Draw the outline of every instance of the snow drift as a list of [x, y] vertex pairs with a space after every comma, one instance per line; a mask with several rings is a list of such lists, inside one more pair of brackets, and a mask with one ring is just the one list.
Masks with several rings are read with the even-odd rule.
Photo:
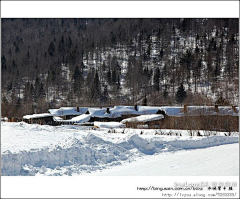
[[[23, 125], [4, 123], [2, 131], [3, 138], [2, 142], [1, 167], [2, 175], [71, 175], [84, 173], [94, 171], [112, 166], [121, 164], [125, 161], [132, 161], [137, 157], [181, 150], [204, 148], [221, 145], [234, 143], [238, 143], [238, 136], [214, 136], [204, 137], [174, 136], [146, 135], [141, 135], [139, 131], [133, 131], [125, 134], [117, 133], [108, 133], [108, 130], [101, 130], [97, 131], [91, 130], [85, 130], [78, 126], [66, 126], [56, 127], [21, 124]], [[11, 139], [15, 139], [15, 145], [22, 145], [17, 149], [12, 146], [14, 142], [7, 146], [6, 142], [12, 134]], [[27, 144], [31, 139], [35, 140], [37, 136], [39, 139], [36, 147]], [[20, 136], [28, 138], [28, 142], [19, 140]], [[59, 136], [50, 140], [52, 133]], [[16, 136], [12, 131], [13, 128], [15, 128]], [[27, 129], [31, 129], [28, 133], [24, 134]], [[115, 129], [121, 133], [122, 129]]]

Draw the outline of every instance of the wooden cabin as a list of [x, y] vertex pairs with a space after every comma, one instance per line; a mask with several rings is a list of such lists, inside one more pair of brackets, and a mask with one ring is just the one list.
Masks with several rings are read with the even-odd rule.
[[[82, 114], [89, 115], [90, 120], [81, 123], [88, 123], [89, 125], [96, 121], [103, 122], [120, 122], [125, 119], [136, 117], [142, 115], [162, 115], [162, 118], [157, 118], [157, 120], [141, 122], [131, 121], [125, 123], [127, 128], [135, 128], [146, 127], [146, 126], [150, 129], [180, 129], [195, 130], [228, 131], [239, 131], [239, 108], [235, 106], [189, 106], [185, 105], [182, 107], [171, 107], [173, 106], [165, 107], [139, 107], [135, 106], [133, 107], [118, 106], [111, 109], [108, 107], [104, 109], [100, 108], [73, 107], [57, 109], [51, 109], [51, 113], [36, 114], [24, 116], [23, 120], [29, 124], [34, 123], [40, 124], [57, 125], [65, 124], [72, 125], [79, 122], [75, 120], [71, 120], [71, 118]], [[55, 117], [61, 116], [60, 120]]]
[[239, 118], [238, 111], [235, 106], [231, 107], [222, 107], [218, 106], [208, 107], [204, 107], [200, 108], [196, 107], [196, 110], [190, 109], [194, 107], [188, 107], [185, 105], [179, 112], [179, 114], [173, 115], [169, 114], [163, 110], [158, 111], [158, 114], [164, 115], [164, 119], [157, 120], [153, 121], [141, 122], [125, 122], [127, 128], [139, 128], [142, 126], [146, 126], [150, 129], [167, 129], [198, 130], [221, 131], [231, 132], [232, 131], [239, 131]]
[[44, 114], [39, 114], [27, 115], [23, 117], [23, 121], [29, 124], [33, 124], [34, 123], [44, 125], [58, 125], [51, 114], [46, 113]]

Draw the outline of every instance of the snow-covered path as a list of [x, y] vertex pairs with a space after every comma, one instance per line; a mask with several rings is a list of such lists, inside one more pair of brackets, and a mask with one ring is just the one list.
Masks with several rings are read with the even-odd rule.
[[231, 144], [225, 145], [201, 149], [188, 150], [173, 152], [169, 152], [138, 158], [133, 162], [113, 167], [112, 168], [94, 172], [86, 175], [117, 176], [180, 176], [235, 176], [239, 175], [239, 144]]

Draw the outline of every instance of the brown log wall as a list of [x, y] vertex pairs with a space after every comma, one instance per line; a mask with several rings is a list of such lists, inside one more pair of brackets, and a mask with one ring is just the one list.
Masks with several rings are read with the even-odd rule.
[[231, 132], [234, 131], [239, 131], [239, 117], [237, 116], [229, 116], [231, 115], [223, 116], [189, 116], [177, 117], [169, 116], [165, 115], [165, 118], [157, 121], [133, 123], [130, 122], [126, 123], [126, 127], [131, 128], [137, 128], [138, 125], [145, 125], [147, 124], [149, 129], [157, 129], [155, 128], [164, 129], [173, 129], [200, 130], [221, 131]]

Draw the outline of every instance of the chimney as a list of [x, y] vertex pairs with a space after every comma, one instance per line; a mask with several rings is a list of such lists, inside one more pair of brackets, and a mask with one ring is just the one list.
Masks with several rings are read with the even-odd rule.
[[107, 107], [106, 112], [106, 113], [110, 114], [110, 110], [109, 107]]
[[135, 111], [138, 111], [137, 103], [134, 107]]
[[77, 107], [77, 112], [79, 112], [79, 107]]
[[236, 106], [232, 106], [233, 111], [236, 113], [237, 113]]
[[218, 105], [215, 105], [215, 112], [219, 112]]
[[184, 105], [184, 113], [187, 113], [187, 105]]

